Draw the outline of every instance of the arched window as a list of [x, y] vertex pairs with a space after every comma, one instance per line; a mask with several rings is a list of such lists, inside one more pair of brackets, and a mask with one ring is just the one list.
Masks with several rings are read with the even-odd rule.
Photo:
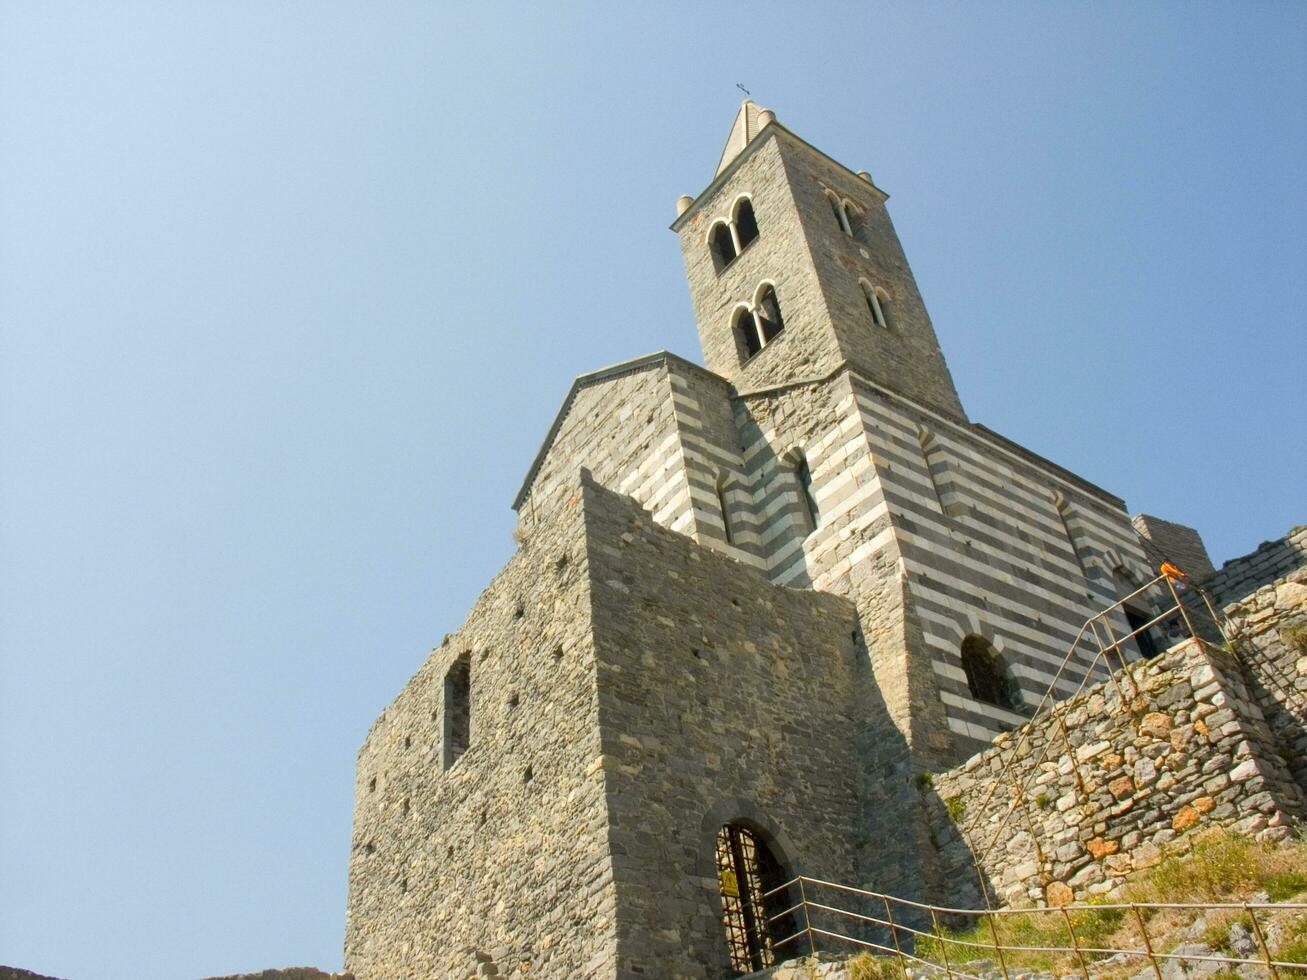
[[758, 228], [752, 204], [748, 198], [743, 198], [737, 203], [734, 222], [741, 252], [759, 236]]
[[735, 202], [729, 219], [719, 219], [710, 228], [707, 241], [716, 270], [719, 274], [738, 257], [759, 235], [755, 213], [750, 199], [745, 195]]
[[837, 223], [841, 230], [846, 234], [851, 235], [851, 229], [844, 205], [840, 198], [832, 192], [826, 191], [826, 196], [830, 204]]
[[1129, 605], [1123, 605], [1122, 609], [1131, 633], [1142, 656], [1146, 659], [1151, 659], [1157, 656], [1160, 650], [1150, 625], [1156, 617], [1149, 613]]
[[450, 667], [445, 677], [443, 695], [443, 766], [448, 769], [470, 748], [472, 705], [470, 678], [471, 654], [465, 652]]
[[849, 235], [860, 241], [866, 241], [865, 218], [865, 212], [856, 204], [850, 200], [846, 199], [842, 201], [846, 230]]
[[746, 307], [739, 307], [736, 312], [733, 324], [733, 328], [740, 342], [746, 360], [757, 354], [762, 348], [763, 342], [752, 310]]
[[884, 328], [888, 328], [888, 323], [885, 317], [885, 307], [881, 304], [880, 295], [882, 291], [873, 287], [865, 280], [858, 280], [873, 323], [877, 326]]
[[725, 222], [718, 222], [710, 233], [710, 246], [716, 267], [719, 271], [735, 259], [737, 253], [733, 237], [729, 225]]
[[784, 323], [774, 288], [768, 283], [761, 290], [755, 303], [759, 324], [763, 339], [763, 343], [769, 342], [784, 329]]
[[742, 362], [748, 360], [756, 354], [768, 343], [784, 330], [784, 322], [774, 288], [768, 283], [763, 283], [758, 290], [752, 307], [739, 306], [733, 315], [732, 327], [738, 339]]
[[1022, 707], [1023, 701], [1019, 687], [999, 655], [988, 641], [978, 635], [971, 635], [965, 638], [961, 646], [962, 665], [972, 696], [978, 700], [1007, 710], [1016, 711]]
[[734, 531], [726, 495], [726, 487], [727, 477], [725, 473], [720, 473], [716, 482], [716, 493], [722, 519], [726, 543], [734, 544]]
[[895, 330], [895, 319], [891, 300], [887, 292], [882, 288], [876, 287], [873, 292], [873, 297], [876, 308], [880, 314], [878, 324], [887, 329]]
[[815, 530], [820, 524], [820, 512], [814, 492], [812, 475], [806, 457], [800, 454], [795, 461], [795, 475], [800, 491], [800, 498], [807, 520], [809, 531]]
[[[792, 915], [784, 911], [793, 907], [787, 889], [781, 887], [788, 879], [786, 872], [759, 833], [742, 823], [732, 822], [722, 827], [716, 836], [715, 851], [723, 925], [732, 968], [738, 975], [754, 972], [774, 965], [778, 959], [775, 941], [788, 939], [797, 932]], [[778, 958], [790, 958], [803, 952], [787, 944]]]

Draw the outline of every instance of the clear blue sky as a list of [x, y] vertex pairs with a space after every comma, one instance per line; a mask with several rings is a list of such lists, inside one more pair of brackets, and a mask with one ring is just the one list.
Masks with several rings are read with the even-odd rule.
[[512, 552], [510, 502], [573, 374], [656, 349], [699, 356], [672, 220], [676, 198], [708, 183], [744, 83], [792, 129], [882, 186], [971, 417], [1125, 496], [1130, 506], [1200, 527], [1218, 564], [1307, 519], [1307, 387], [1304, 383], [1307, 6], [1301, 3], [863, 4], [446, 5], [427, 3], [25, 3], [0, 7], [0, 905], [0, 961], [78, 979], [174, 980], [288, 964], [340, 966], [355, 752], [370, 723]]

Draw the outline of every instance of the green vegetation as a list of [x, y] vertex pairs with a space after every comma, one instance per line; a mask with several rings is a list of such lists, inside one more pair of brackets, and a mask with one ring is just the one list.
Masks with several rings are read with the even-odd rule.
[[906, 975], [896, 958], [875, 957], [865, 952], [853, 958], [848, 964], [851, 980], [906, 980]]
[[[1264, 890], [1274, 902], [1290, 900], [1307, 890], [1307, 840], [1270, 845], [1218, 830], [1197, 839], [1189, 855], [1169, 857], [1154, 868], [1135, 877], [1116, 901], [1124, 903], [1216, 903], [1245, 901]], [[999, 943], [1005, 947], [1041, 947], [1068, 950], [1072, 947], [1068, 918], [1081, 948], [1142, 949], [1138, 920], [1126, 909], [1082, 907], [1073, 910], [1037, 909], [992, 917]], [[1199, 914], [1190, 910], [1155, 909], [1142, 912], [1155, 950], [1167, 952], [1184, 942], [1201, 942], [1216, 950], [1227, 950], [1231, 925], [1248, 917], [1237, 909], [1207, 912], [1203, 933], [1195, 939], [1183, 934]], [[990, 921], [978, 917], [971, 926], [943, 931], [942, 936], [918, 939], [916, 955], [942, 965], [946, 945], [949, 963], [957, 965], [978, 960], [997, 961]], [[1009, 970], [1040, 970], [1060, 974], [1079, 973], [1079, 962], [1074, 952], [1005, 951], [1002, 956]], [[1307, 914], [1291, 919], [1286, 933], [1272, 953], [1279, 960], [1307, 963]], [[1124, 975], [1140, 971], [1139, 962], [1124, 964]], [[1084, 954], [1087, 961], [1103, 958], [1103, 954]], [[868, 972], [864, 977], [879, 980], [880, 974]], [[1265, 930], [1266, 916], [1258, 916]]]
[[944, 801], [947, 813], [952, 821], [956, 824], [960, 823], [964, 819], [966, 812], [966, 807], [965, 803], [960, 796], [953, 796]]
[[1281, 629], [1281, 634], [1288, 643], [1299, 652], [1307, 653], [1307, 626], [1294, 626]]

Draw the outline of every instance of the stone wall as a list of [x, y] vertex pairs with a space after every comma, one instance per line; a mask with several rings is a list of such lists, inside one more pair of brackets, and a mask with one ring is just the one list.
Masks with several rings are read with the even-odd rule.
[[[612, 975], [615, 954], [614, 896], [600, 748], [587, 547], [574, 484], [570, 505], [557, 506], [481, 595], [461, 628], [444, 639], [373, 726], [358, 755], [345, 944], [346, 967], [362, 980], [469, 975], [484, 964], [509, 975], [528, 963], [534, 976]], [[448, 768], [444, 768], [445, 678], [451, 666], [465, 655], [471, 664], [471, 735], [468, 749]]]
[[1307, 566], [1307, 525], [1299, 525], [1291, 529], [1285, 537], [1264, 543], [1250, 554], [1228, 561], [1208, 579], [1199, 583], [1219, 607], [1239, 601], [1297, 569]]
[[1307, 567], [1302, 567], [1270, 584], [1263, 586], [1242, 602], [1226, 607], [1232, 643], [1243, 661], [1249, 685], [1298, 786], [1307, 794]]
[[[1148, 576], [1134, 533], [1120, 499], [985, 430], [931, 413], [854, 376], [853, 389], [878, 492], [870, 510], [882, 516], [896, 544], [921, 633], [919, 655], [927, 664], [945, 711], [937, 726], [954, 743], [947, 766], [980, 749], [999, 733], [1023, 722], [1048, 688], [1086, 620], [1117, 601]], [[983, 636], [999, 654], [1022, 693], [1024, 705], [1012, 711], [973, 697], [961, 665], [960, 645], [969, 634]], [[1073, 693], [1082, 676], [1074, 666], [1061, 680], [1057, 697]], [[1112, 622], [1119, 636], [1127, 631], [1123, 617]]]
[[1151, 568], [1155, 574], [1163, 562], [1168, 562], [1176, 566], [1196, 581], [1204, 580], [1213, 574], [1214, 569], [1205, 546], [1199, 534], [1195, 529], [1146, 514], [1138, 514], [1132, 520]]
[[[782, 155], [781, 131], [774, 126], [755, 140], [677, 226], [705, 366], [743, 390], [821, 376], [837, 367], [842, 358], [830, 326], [830, 320]], [[738, 304], [751, 305], [763, 280], [773, 283], [784, 322], [784, 330], [754, 356], [748, 358], [733, 329], [733, 312]], [[760, 236], [724, 269], [717, 270], [705, 236], [716, 220], [728, 217], [740, 196], [751, 198]]]
[[1240, 663], [1233, 654], [1190, 640], [1153, 660], [1138, 663], [1003, 738], [953, 771], [934, 777], [930, 788], [932, 834], [949, 877], [962, 885], [954, 900], [975, 902], [976, 861], [1000, 901], [1061, 903], [1106, 892], [1120, 885], [1130, 872], [1157, 864], [1164, 854], [1188, 849], [1192, 832], [1215, 824], [1266, 838], [1289, 835], [1291, 822], [1304, 813], [1303, 795], [1290, 778], [1260, 707], [1257, 690], [1246, 683]]
[[[661, 528], [629, 500], [590, 484], [584, 506], [589, 531], [599, 714], [617, 897], [618, 962], [621, 975], [708, 977], [729, 976], [713, 852], [715, 833], [727, 822], [741, 820], [762, 834], [787, 872], [826, 876], [838, 881], [876, 881], [889, 887], [910, 889], [915, 863], [892, 859], [882, 840], [902, 834], [914, 814], [864, 805], [862, 774], [872, 729], [886, 711], [876, 700], [854, 606], [837, 596], [774, 586], [761, 573]], [[878, 751], [907, 757], [903, 741], [881, 745]]]

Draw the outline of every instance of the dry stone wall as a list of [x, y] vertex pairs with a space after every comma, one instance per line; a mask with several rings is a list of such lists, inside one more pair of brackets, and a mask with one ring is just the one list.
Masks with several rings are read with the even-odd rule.
[[[1302, 793], [1289, 777], [1272, 732], [1236, 656], [1198, 641], [1189, 641], [1150, 661], [1140, 662], [998, 740], [994, 746], [932, 781], [931, 833], [946, 871], [957, 883], [976, 882], [976, 864], [1000, 901], [1061, 903], [1113, 890], [1132, 872], [1158, 863], [1164, 854], [1188, 850], [1193, 832], [1215, 824], [1260, 837], [1282, 838], [1305, 809]], [[975, 901], [978, 893], [964, 886], [954, 900]]]
[[1261, 588], [1242, 602], [1233, 604], [1225, 609], [1233, 644], [1243, 661], [1249, 686], [1297, 785], [1307, 795], [1307, 569], [1306, 565]]
[[1243, 600], [1259, 589], [1272, 583], [1307, 564], [1307, 525], [1300, 525], [1291, 529], [1284, 538], [1264, 543], [1252, 553], [1227, 562], [1209, 578], [1200, 583], [1219, 607]]

